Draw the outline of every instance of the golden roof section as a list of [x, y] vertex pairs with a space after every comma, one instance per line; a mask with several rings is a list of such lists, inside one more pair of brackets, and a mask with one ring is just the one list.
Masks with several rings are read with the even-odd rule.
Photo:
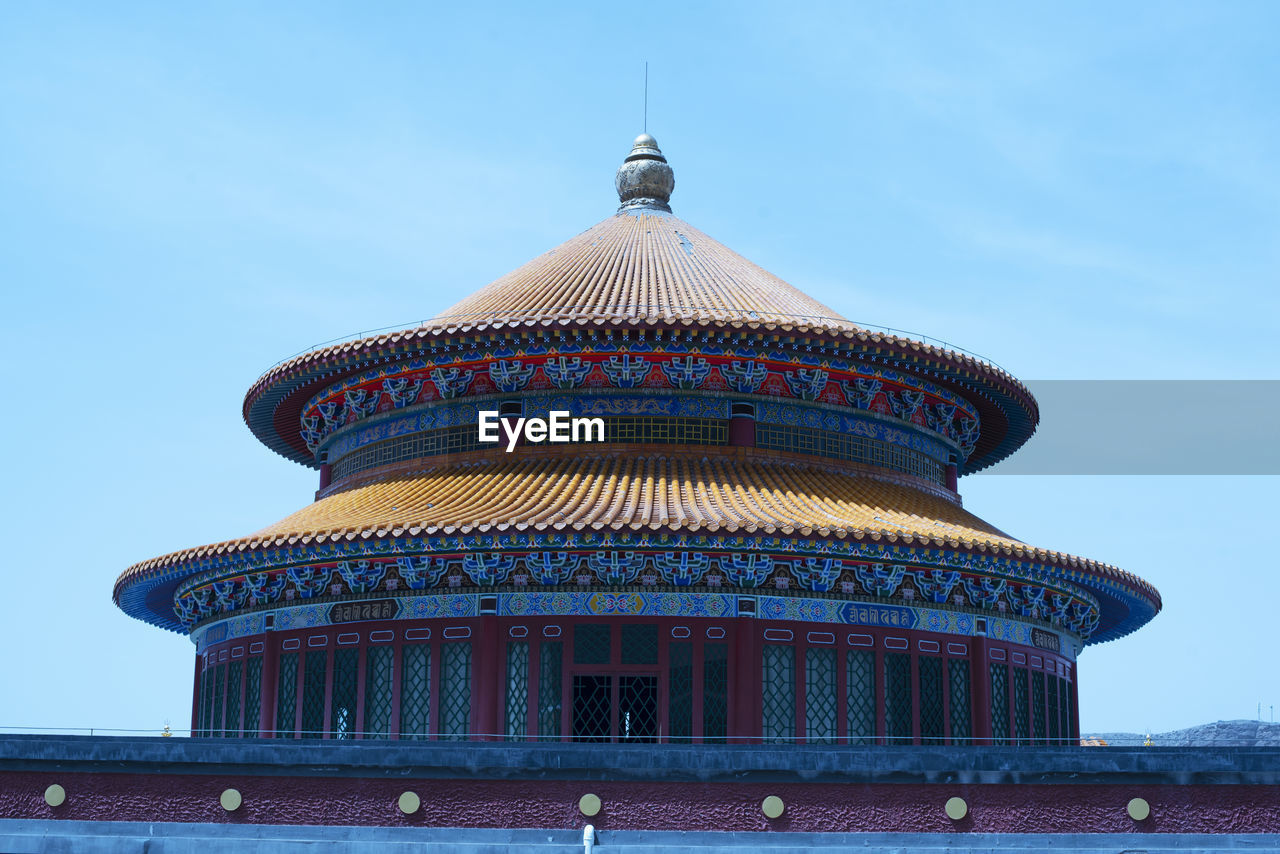
[[428, 327], [533, 322], [700, 322], [783, 323], [820, 329], [855, 330], [858, 326], [674, 216], [651, 207], [620, 212], [485, 287], [426, 322]]
[[372, 482], [328, 496], [248, 537], [163, 556], [131, 567], [117, 580], [117, 588], [142, 572], [208, 556], [277, 546], [375, 537], [475, 531], [547, 529], [659, 529], [756, 532], [835, 537], [933, 547], [968, 548], [977, 552], [1051, 563], [1119, 581], [1158, 599], [1158, 593], [1145, 581], [1118, 568], [1066, 554], [1035, 548], [1012, 538], [949, 500], [905, 486], [820, 465], [708, 457], [656, 456], [545, 458], [456, 464], [413, 475]]

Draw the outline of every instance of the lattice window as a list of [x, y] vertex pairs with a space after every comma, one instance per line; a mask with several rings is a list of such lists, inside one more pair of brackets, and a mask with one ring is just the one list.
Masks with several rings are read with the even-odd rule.
[[540, 654], [538, 701], [539, 734], [540, 738], [559, 738], [562, 734], [562, 717], [563, 697], [562, 670], [563, 642], [545, 642], [541, 643]]
[[999, 745], [1008, 744], [1010, 732], [1010, 715], [1008, 685], [1008, 665], [991, 663], [989, 667], [991, 698], [991, 723], [992, 743]]
[[943, 682], [942, 659], [934, 656], [920, 656], [917, 661], [920, 696], [920, 727], [922, 744], [944, 744]]
[[621, 629], [621, 664], [656, 665], [658, 661], [658, 626], [654, 624], [622, 624]]
[[865, 437], [811, 428], [756, 422], [756, 447], [852, 461], [890, 468], [942, 484], [944, 471], [942, 463], [920, 452]]
[[299, 653], [284, 653], [279, 656], [276, 696], [276, 718], [275, 729], [278, 737], [287, 738], [294, 738], [297, 730], [296, 713], [298, 670]]
[[632, 417], [622, 416], [605, 420], [605, 442], [612, 443], [678, 444], [686, 445], [693, 444], [722, 445], [727, 443], [727, 426], [723, 419], [676, 418], [672, 417]]
[[429, 645], [425, 644], [405, 645], [402, 649], [400, 707], [400, 739], [423, 740], [428, 737], [430, 722], [430, 703], [431, 657]]
[[703, 644], [703, 743], [723, 743], [727, 737], [727, 729], [728, 648], [727, 644]]
[[365, 698], [364, 722], [362, 727], [364, 737], [383, 738], [389, 737], [392, 706], [394, 649], [388, 646], [368, 647], [366, 654]]
[[954, 658], [948, 661], [951, 744], [968, 744], [972, 734], [971, 721], [971, 689], [969, 660]]
[[358, 660], [359, 650], [353, 647], [337, 649], [334, 653], [334, 665], [333, 683], [331, 691], [331, 709], [329, 731], [337, 739], [353, 739], [356, 729], [356, 708], [358, 685]]
[[836, 655], [834, 649], [808, 648], [805, 653], [805, 736], [808, 743], [835, 743], [837, 730]]
[[1013, 668], [1013, 679], [1016, 733], [1019, 744], [1024, 745], [1030, 744], [1028, 675], [1026, 670], [1021, 668]]
[[[496, 448], [494, 444], [480, 442], [475, 424], [425, 431], [364, 446], [333, 461], [332, 476], [336, 480], [367, 469], [424, 457]], [[605, 422], [605, 443], [631, 443], [723, 445], [727, 443], [727, 424], [721, 419], [642, 417], [624, 417], [609, 418]]]
[[322, 738], [325, 712], [326, 673], [328, 654], [327, 650], [308, 650], [304, 656], [303, 668], [304, 672], [301, 734], [303, 738]]
[[765, 742], [783, 743], [794, 740], [796, 733], [796, 660], [794, 647], [781, 645], [765, 645], [763, 649], [762, 700], [762, 732]]
[[528, 731], [529, 695], [529, 643], [525, 641], [512, 641], [507, 644], [507, 675], [505, 705], [505, 723], [508, 740], [524, 740]]
[[1038, 671], [1031, 674], [1031, 689], [1032, 732], [1034, 743], [1039, 744], [1046, 744], [1045, 699], [1045, 681], [1043, 673]]
[[423, 457], [493, 448], [495, 445], [479, 442], [478, 432], [474, 424], [421, 432], [410, 436], [391, 439], [366, 446], [343, 456], [333, 463], [332, 476], [336, 480], [366, 469]]
[[579, 674], [573, 677], [573, 735], [575, 741], [592, 742], [606, 742], [610, 740], [612, 725], [611, 721], [612, 707], [611, 695], [612, 689], [612, 678], [608, 676]]
[[687, 642], [677, 643], [669, 644], [668, 720], [669, 734], [671, 742], [690, 742], [693, 734], [692, 723], [693, 678], [692, 673], [692, 644]]
[[876, 724], [876, 705], [875, 662], [874, 653], [864, 650], [850, 650], [846, 657], [846, 674], [847, 678], [846, 695], [848, 736], [851, 744], [874, 744]]
[[911, 666], [910, 654], [905, 653], [886, 653], [884, 657], [885, 680], [885, 717], [886, 733], [890, 744], [911, 744], [913, 736]]
[[226, 664], [217, 666], [214, 672], [213, 711], [211, 730], [213, 736], [224, 736], [223, 716], [225, 695], [225, 688]]
[[441, 647], [440, 699], [441, 737], [450, 740], [465, 740], [469, 733], [471, 702], [471, 644], [467, 642], [444, 643]]
[[652, 675], [621, 675], [619, 680], [618, 741], [624, 743], [657, 742], [658, 722], [657, 677]]
[[225, 727], [225, 735], [236, 736], [240, 735], [241, 699], [243, 688], [243, 662], [238, 660], [230, 663], [228, 668]]
[[573, 654], [574, 664], [609, 664], [611, 660], [611, 634], [612, 626], [608, 624], [581, 624], [574, 626], [573, 637]]
[[255, 657], [247, 660], [245, 670], [246, 678], [244, 700], [244, 717], [243, 732], [246, 737], [258, 737], [261, 721], [262, 697], [262, 672], [263, 662], [261, 657]]
[[1051, 744], [1060, 744], [1059, 716], [1058, 711], [1059, 706], [1058, 695], [1058, 679], [1050, 674], [1047, 679], [1048, 736]]

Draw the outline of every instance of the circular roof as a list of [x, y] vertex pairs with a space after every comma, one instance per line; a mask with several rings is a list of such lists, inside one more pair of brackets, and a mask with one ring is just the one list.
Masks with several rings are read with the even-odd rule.
[[863, 328], [670, 213], [668, 165], [652, 137], [643, 134], [617, 173], [621, 207], [617, 213], [454, 304], [418, 327], [319, 348], [282, 363], [262, 376], [245, 397], [244, 416], [253, 433], [273, 450], [306, 465], [316, 465], [299, 433], [299, 420], [306, 401], [323, 385], [376, 365], [410, 359], [439, 341], [538, 330], [685, 329], [726, 333], [785, 335], [843, 347], [883, 364], [922, 373], [952, 385], [981, 410], [982, 436], [963, 473], [973, 472], [999, 461], [1022, 445], [1034, 432], [1039, 416], [1037, 404], [1025, 386], [1003, 370], [970, 354], [891, 334]]

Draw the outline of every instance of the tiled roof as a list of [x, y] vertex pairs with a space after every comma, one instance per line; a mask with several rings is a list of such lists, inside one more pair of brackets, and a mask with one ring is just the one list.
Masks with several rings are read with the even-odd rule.
[[426, 322], [428, 326], [468, 324], [607, 320], [611, 323], [646, 321], [673, 321], [772, 322], [836, 330], [854, 330], [859, 328], [827, 307], [669, 213], [651, 208], [620, 212], [485, 287]]
[[963, 548], [1071, 567], [1076, 572], [1109, 578], [1158, 603], [1160, 595], [1142, 579], [1114, 567], [1021, 543], [950, 501], [902, 485], [815, 465], [700, 457], [657, 455], [616, 457], [560, 456], [451, 465], [410, 476], [390, 478], [332, 494], [248, 537], [164, 556], [129, 568], [117, 582], [117, 590], [142, 573], [206, 556], [282, 545], [333, 540], [475, 530], [574, 529], [594, 528], [744, 531], [847, 538], [935, 547]]

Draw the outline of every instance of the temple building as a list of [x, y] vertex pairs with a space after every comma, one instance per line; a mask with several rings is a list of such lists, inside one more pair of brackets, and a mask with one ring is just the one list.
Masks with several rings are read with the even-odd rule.
[[1078, 659], [1086, 646], [1121, 637], [1148, 622], [1162, 606], [1152, 585], [1116, 567], [1023, 543], [963, 509], [958, 479], [1004, 460], [1030, 438], [1038, 422], [1037, 402], [1018, 379], [972, 355], [860, 327], [672, 214], [673, 171], [652, 136], [641, 135], [617, 172], [618, 212], [466, 298], [420, 327], [317, 349], [269, 370], [247, 393], [242, 411], [249, 428], [271, 450], [319, 472], [319, 491], [305, 508], [248, 536], [159, 557], [129, 567], [116, 581], [113, 600], [131, 616], [190, 637], [196, 650], [192, 728], [196, 735], [279, 738], [875, 745], [1069, 743], [1079, 737]]

